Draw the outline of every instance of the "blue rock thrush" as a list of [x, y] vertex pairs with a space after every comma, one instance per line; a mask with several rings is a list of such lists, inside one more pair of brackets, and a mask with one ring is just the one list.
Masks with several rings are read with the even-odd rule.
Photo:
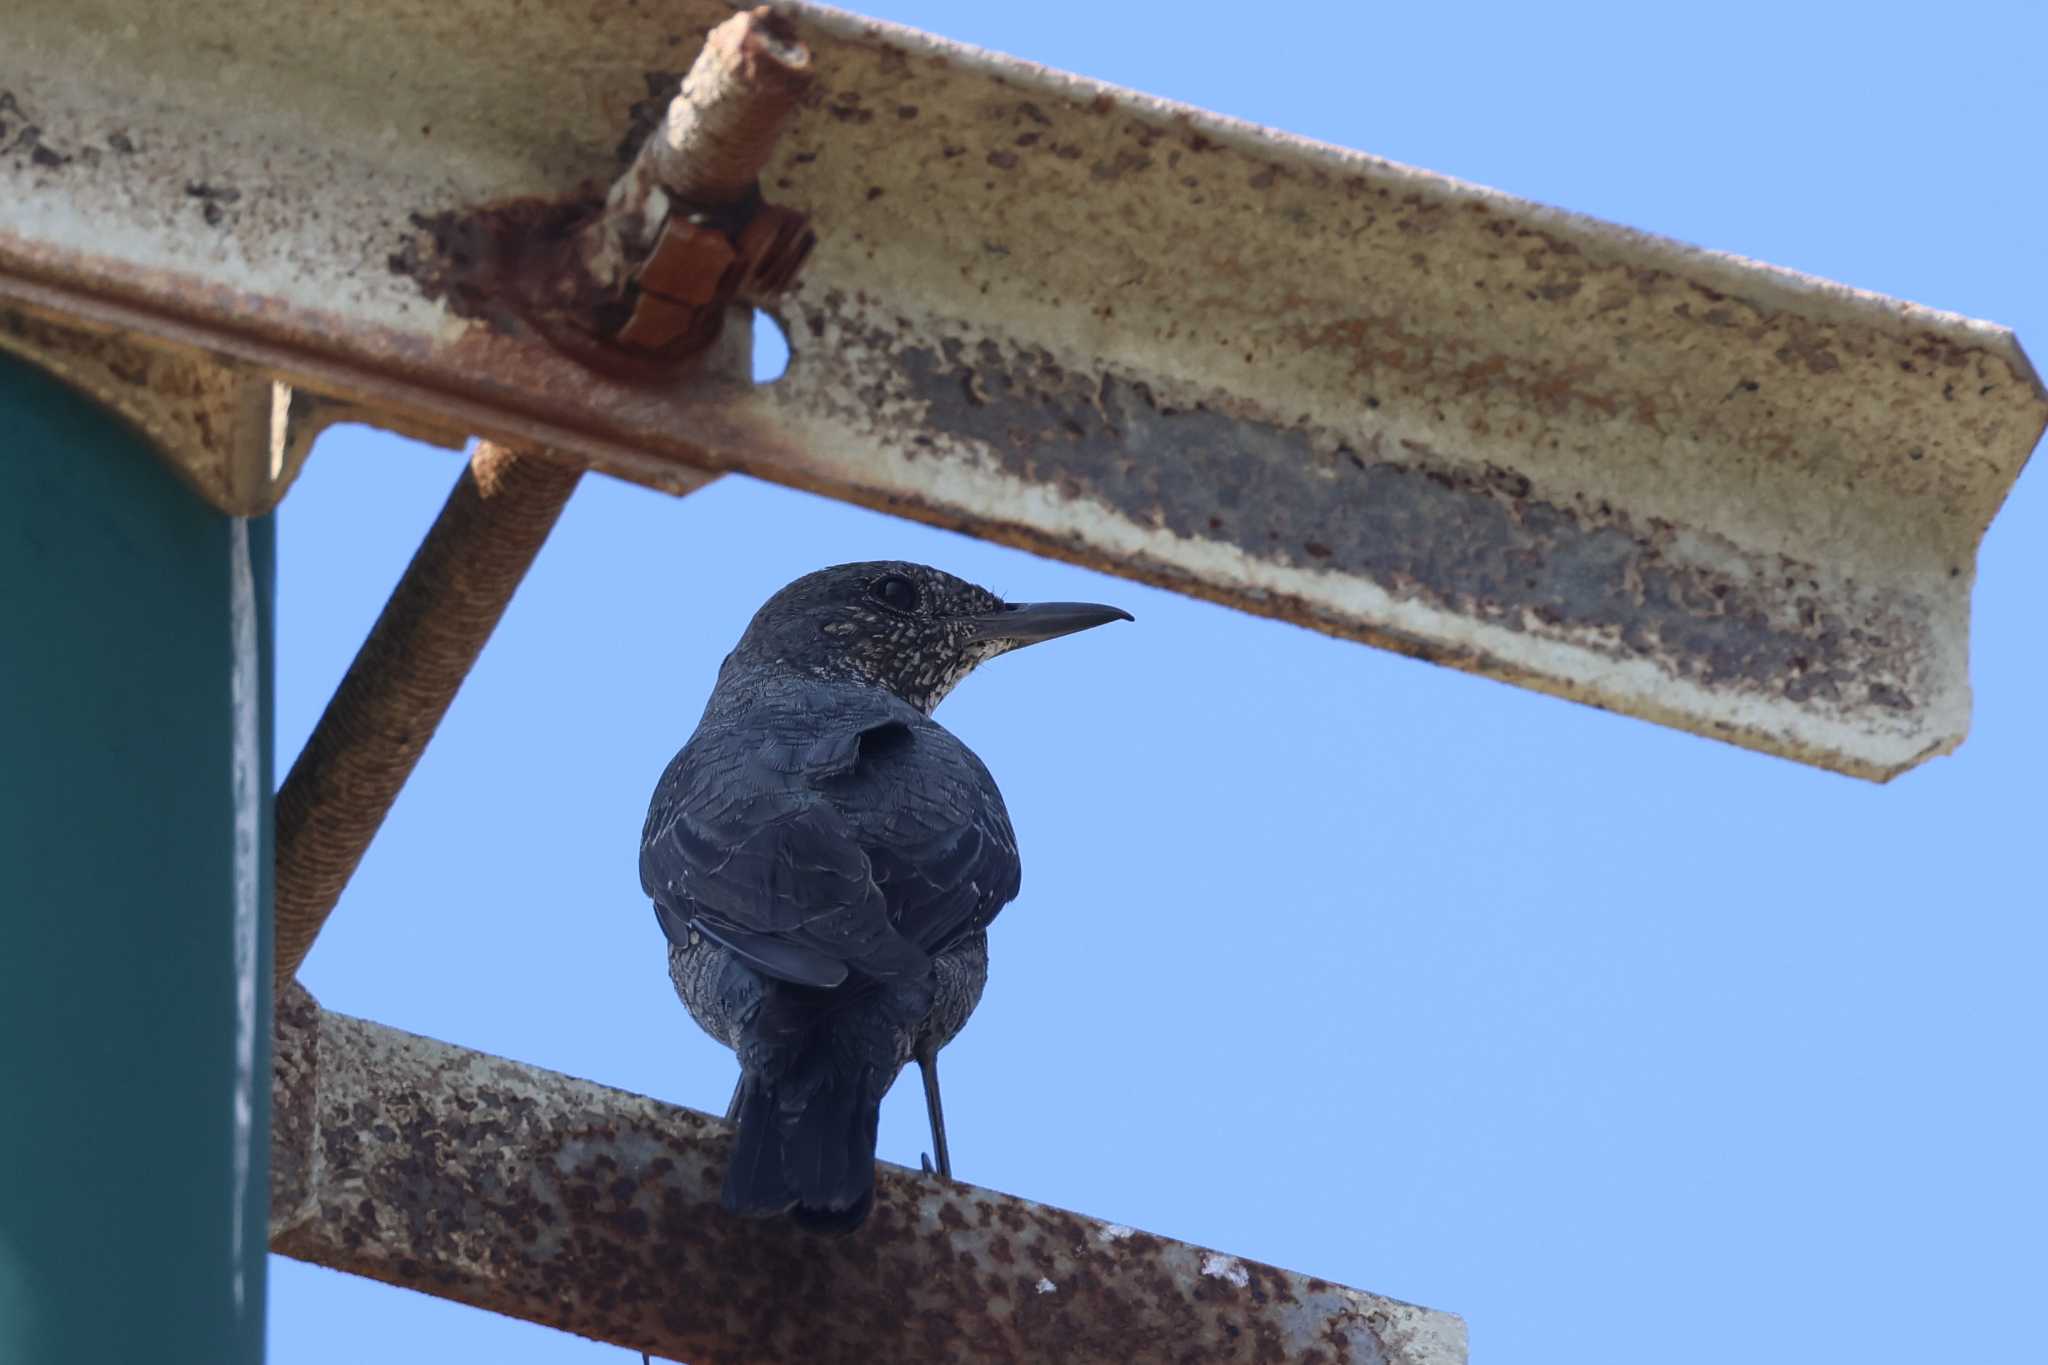
[[1130, 616], [1116, 607], [1079, 603], [1014, 604], [930, 566], [877, 561], [826, 568], [794, 581], [764, 603], [722, 668], [699, 727], [659, 780], [642, 835], [640, 877], [669, 943], [670, 977], [698, 1025], [736, 1052], [743, 1071], [730, 1114], [739, 1125], [722, 1195], [726, 1208], [749, 1216], [791, 1213], [806, 1226], [843, 1231], [858, 1227], [872, 1206], [879, 1104], [906, 1062], [915, 1057], [923, 1075], [939, 1172], [950, 1175], [934, 1058], [977, 1005], [988, 973], [987, 926], [1019, 890], [1020, 862], [1000, 791], [980, 759], [930, 715], [955, 684], [989, 657]]

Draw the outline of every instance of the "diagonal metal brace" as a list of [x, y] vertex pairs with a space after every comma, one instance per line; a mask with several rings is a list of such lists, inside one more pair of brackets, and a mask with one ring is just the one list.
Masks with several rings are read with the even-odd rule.
[[276, 979], [281, 986], [293, 977], [582, 475], [582, 467], [483, 443], [469, 462], [278, 792], [275, 804]]

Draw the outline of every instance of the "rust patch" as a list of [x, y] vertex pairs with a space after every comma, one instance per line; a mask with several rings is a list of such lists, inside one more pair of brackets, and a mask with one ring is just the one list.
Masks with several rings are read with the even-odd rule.
[[637, 288], [616, 292], [603, 288], [583, 265], [579, 237], [603, 212], [602, 192], [587, 184], [577, 194], [559, 198], [527, 197], [475, 207], [413, 216], [413, 233], [386, 260], [391, 272], [411, 278], [425, 297], [442, 302], [454, 315], [476, 321], [500, 335], [534, 334], [593, 372], [623, 384], [645, 387], [668, 383], [716, 338], [723, 307], [683, 319], [672, 331], [689, 353], [643, 350], [615, 341], [633, 319], [642, 297]]
[[[712, 28], [686, 76], [663, 70], [642, 73], [648, 97], [632, 106], [618, 154], [628, 168], [608, 192], [587, 182], [571, 195], [520, 198], [411, 218], [417, 234], [387, 258], [393, 272], [412, 278], [425, 295], [504, 334], [526, 327], [592, 370], [628, 382], [670, 379], [715, 343], [733, 302], [766, 296], [788, 285], [816, 241], [803, 214], [763, 204], [757, 179], [787, 118], [811, 83], [810, 55], [790, 21], [764, 6], [735, 15]], [[221, 192], [187, 187], [206, 200], [209, 223], [215, 221]], [[681, 117], [674, 142], [656, 135], [672, 112]]]
[[904, 346], [900, 337], [873, 332], [864, 345], [894, 349], [908, 395], [924, 404], [927, 427], [984, 449], [1011, 478], [1094, 500], [1133, 524], [1223, 544], [1282, 566], [1367, 578], [1396, 599], [1417, 599], [1488, 624], [1570, 641], [1617, 658], [1651, 660], [1672, 675], [1712, 687], [1850, 707], [1871, 701], [1897, 711], [1912, 711], [1915, 661], [1905, 646], [1918, 636], [1899, 606], [1867, 601], [1851, 620], [1821, 592], [1816, 566], [1716, 545], [1711, 559], [1688, 551], [1685, 529], [1657, 520], [1640, 521], [1607, 504], [1547, 497], [1523, 474], [1493, 466], [1470, 468], [1417, 443], [1374, 438], [1365, 449], [1311, 430], [1236, 414], [1219, 404], [1168, 402], [1142, 381], [1066, 369], [1044, 350], [1010, 350], [991, 342]]
[[[439, 301], [457, 316], [482, 322], [500, 334], [520, 331], [522, 319], [537, 308], [557, 309], [578, 303], [570, 289], [583, 273], [570, 268], [576, 234], [603, 210], [602, 192], [587, 184], [579, 194], [563, 199], [531, 197], [413, 217], [414, 232], [386, 259], [391, 272], [411, 278], [426, 298]], [[584, 299], [584, 306], [596, 309], [597, 299]], [[627, 314], [620, 312], [613, 325], [622, 325]]]

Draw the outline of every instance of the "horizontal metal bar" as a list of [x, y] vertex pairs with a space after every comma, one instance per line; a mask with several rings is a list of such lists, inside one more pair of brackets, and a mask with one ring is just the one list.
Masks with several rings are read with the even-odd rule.
[[272, 1248], [292, 1256], [666, 1357], [714, 1365], [719, 1361], [1058, 1360], [1074, 1365], [1147, 1359], [1453, 1365], [1467, 1358], [1461, 1319], [1250, 1261], [892, 1166], [883, 1166], [874, 1216], [858, 1233], [837, 1239], [806, 1233], [786, 1221], [734, 1218], [717, 1206], [730, 1128], [713, 1117], [322, 1010], [294, 983], [279, 994], [273, 1134]]
[[591, 367], [543, 343], [500, 291], [526, 233], [597, 197], [630, 156], [632, 111], [657, 111], [723, 4], [577, 8], [384, 0], [343, 7], [231, 0], [196, 11], [111, 0], [86, 24], [70, 0], [23, 0], [0, 55], [0, 302], [238, 358], [317, 391], [530, 445], [559, 446], [655, 483], [686, 465], [759, 474], [1848, 773], [1882, 779], [1959, 742], [1968, 727], [1968, 606], [1978, 540], [2048, 420], [2048, 394], [2007, 331], [1684, 246], [831, 11], [790, 4], [817, 75], [762, 187], [814, 225], [820, 244], [782, 310], [795, 355], [783, 380], [756, 390], [729, 369], [666, 384]]

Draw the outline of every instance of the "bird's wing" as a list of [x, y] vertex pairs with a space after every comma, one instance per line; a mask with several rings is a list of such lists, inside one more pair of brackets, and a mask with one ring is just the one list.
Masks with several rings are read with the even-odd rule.
[[819, 785], [858, 767], [864, 740], [900, 730], [913, 711], [843, 704], [828, 694], [727, 722], [707, 721], [662, 775], [643, 833], [640, 874], [666, 935], [685, 944], [692, 929], [719, 941], [766, 974], [801, 984], [830, 987], [844, 980], [851, 965], [878, 977], [923, 969], [927, 955], [896, 933], [860, 838]]
[[643, 833], [640, 874], [667, 935], [682, 943], [694, 927], [773, 977], [806, 985], [837, 986], [852, 967], [877, 977], [922, 970], [929, 958], [985, 924], [1016, 892], [1019, 878], [1014, 836], [994, 783], [976, 757], [953, 736], [910, 708], [886, 701], [825, 704], [812, 697], [808, 706], [731, 725], [706, 723], [664, 774]]
[[921, 716], [901, 740], [868, 745], [858, 766], [825, 785], [866, 848], [875, 880], [884, 893], [896, 931], [934, 956], [984, 928], [1019, 891], [1020, 867], [1015, 838], [1000, 792], [980, 760], [956, 736]]

